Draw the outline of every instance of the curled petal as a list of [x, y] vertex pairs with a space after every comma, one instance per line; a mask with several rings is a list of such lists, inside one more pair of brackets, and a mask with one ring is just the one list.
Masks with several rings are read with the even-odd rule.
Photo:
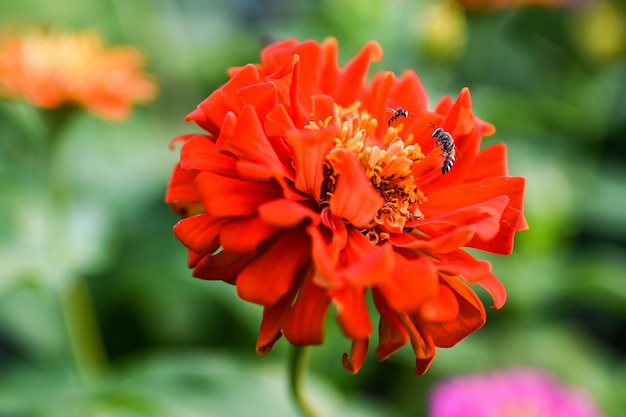
[[340, 255], [347, 243], [348, 239], [348, 233], [345, 224], [341, 221], [335, 221], [337, 220], [330, 210], [325, 210], [321, 213], [322, 227], [313, 224], [307, 228], [313, 243], [313, 261], [319, 273], [315, 278], [318, 285], [328, 288], [335, 287], [341, 285], [341, 279], [337, 276], [336, 269]]
[[[484, 308], [481, 301], [473, 291], [457, 278], [442, 276], [442, 278], [445, 282], [442, 286], [448, 286], [455, 298], [458, 305], [458, 314], [453, 320], [443, 321], [422, 321], [423, 330], [428, 333], [436, 346], [443, 347], [451, 347], [467, 336], [480, 328], [485, 323], [486, 315]], [[423, 319], [415, 317], [416, 321]]]
[[221, 89], [217, 90], [201, 103], [199, 104], [197, 108], [186, 117], [186, 121], [193, 121], [206, 130], [212, 133], [216, 136], [219, 131], [219, 127], [227, 112], [231, 111], [237, 113], [241, 110], [242, 103], [239, 97], [239, 92], [243, 87], [260, 82], [261, 80], [257, 67], [252, 64], [248, 64], [237, 72]]
[[337, 308], [337, 319], [347, 337], [355, 339], [366, 339], [371, 335], [373, 328], [370, 320], [365, 297], [365, 288], [346, 286], [346, 287], [330, 289], [328, 292]]
[[413, 318], [407, 314], [401, 313], [399, 317], [403, 325], [408, 332], [412, 347], [416, 358], [415, 363], [415, 368], [414, 372], [419, 375], [425, 374], [434, 359], [436, 352], [435, 344], [430, 336], [421, 326], [422, 322], [420, 318], [413, 316]]
[[457, 233], [457, 231], [470, 230], [470, 237], [485, 242], [493, 238], [498, 233], [501, 226], [501, 217], [509, 202], [508, 196], [499, 196], [488, 201], [478, 204], [450, 211], [440, 216], [435, 216], [424, 222], [420, 225], [420, 230], [431, 236], [439, 236], [451, 233]]
[[287, 133], [286, 139], [288, 143], [293, 150], [294, 156], [294, 164], [296, 172], [296, 180], [295, 185], [297, 189], [314, 198], [319, 200], [321, 192], [323, 165], [327, 155], [332, 145], [338, 126], [332, 125], [327, 127], [315, 130], [291, 131]]
[[269, 136], [285, 137], [288, 131], [296, 130], [296, 127], [292, 119], [283, 104], [277, 104], [267, 115], [265, 119], [264, 129], [266, 134]]
[[458, 250], [444, 255], [443, 256], [445, 260], [437, 264], [437, 269], [441, 272], [450, 275], [462, 276], [463, 279], [470, 284], [478, 284], [485, 288], [492, 297], [494, 301], [492, 308], [497, 309], [501, 308], [505, 303], [507, 296], [505, 287], [491, 271], [491, 264], [487, 261], [477, 260], [465, 251]]
[[222, 130], [215, 146], [222, 152], [229, 152], [235, 155], [238, 159], [257, 163], [272, 168], [279, 173], [283, 171], [282, 164], [273, 148], [267, 138], [254, 107], [250, 105], [245, 105], [242, 109], [238, 118], [235, 120], [231, 113], [231, 123], [235, 123], [230, 134], [226, 136]]
[[375, 288], [372, 292], [375, 305], [380, 314], [379, 327], [379, 342], [376, 351], [376, 358], [381, 361], [386, 359], [403, 346], [410, 340], [408, 332], [394, 309], [388, 304], [387, 299], [382, 293]]
[[188, 217], [177, 222], [174, 227], [174, 235], [188, 248], [199, 254], [205, 254], [213, 251], [220, 231], [224, 223], [224, 219], [217, 219], [205, 213]]
[[274, 305], [265, 306], [263, 310], [263, 315], [256, 346], [257, 355], [262, 356], [266, 355], [272, 348], [276, 341], [280, 339], [282, 335], [281, 329], [287, 316], [291, 309], [291, 305], [297, 289], [294, 287], [291, 292], [286, 295]]
[[345, 219], [357, 228], [363, 228], [369, 226], [384, 201], [380, 195], [372, 186], [365, 174], [359, 162], [354, 154], [346, 151], [341, 151], [333, 153], [331, 162], [335, 171], [339, 174], [335, 190], [330, 200], [330, 208], [333, 213], [341, 218]]
[[267, 115], [276, 105], [278, 101], [278, 94], [274, 83], [268, 81], [250, 85], [242, 88], [240, 91], [240, 97], [244, 106], [250, 106], [255, 112], [259, 120], [263, 120]]
[[367, 354], [369, 343], [369, 339], [355, 339], [353, 341], [350, 355], [344, 353], [342, 362], [345, 369], [352, 374], [356, 374], [360, 369], [365, 360]]

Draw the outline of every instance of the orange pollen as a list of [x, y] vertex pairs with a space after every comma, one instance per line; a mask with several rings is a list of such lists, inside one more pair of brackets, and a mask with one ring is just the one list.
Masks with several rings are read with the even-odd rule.
[[[366, 110], [360, 110], [360, 103], [356, 103], [344, 109], [337, 105], [335, 115], [340, 119], [341, 127], [334, 146], [329, 152], [324, 168], [324, 181], [322, 187], [321, 202], [328, 202], [334, 191], [338, 174], [332, 169], [332, 157], [334, 152], [347, 150], [354, 153], [358, 158], [369, 181], [385, 200], [372, 221], [373, 226], [361, 231], [375, 244], [387, 239], [391, 233], [401, 233], [408, 228], [415, 227], [423, 217], [418, 205], [425, 199], [412, 172], [412, 166], [425, 157], [417, 143], [413, 143], [413, 136], [409, 135], [405, 140], [400, 137], [403, 125], [391, 126], [381, 135], [377, 118], [372, 117]], [[332, 116], [323, 121], [312, 122], [306, 127], [313, 129], [328, 125], [332, 120]]]

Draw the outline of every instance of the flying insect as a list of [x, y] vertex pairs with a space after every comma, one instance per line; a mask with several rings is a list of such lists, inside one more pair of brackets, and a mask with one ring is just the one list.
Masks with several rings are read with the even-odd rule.
[[390, 107], [385, 110], [388, 112], [394, 113], [393, 114], [389, 119], [387, 123], [389, 127], [390, 126], [397, 120], [401, 117], [408, 118], [409, 114], [409, 112], [401, 107], [396, 109]]

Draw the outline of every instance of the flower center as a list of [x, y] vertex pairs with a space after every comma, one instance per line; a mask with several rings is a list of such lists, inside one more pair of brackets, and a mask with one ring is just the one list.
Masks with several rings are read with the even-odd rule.
[[[334, 170], [332, 164], [333, 154], [339, 151], [348, 150], [356, 155], [369, 181], [385, 200], [372, 221], [372, 226], [361, 231], [375, 244], [381, 242], [389, 238], [389, 233], [402, 233], [405, 229], [413, 227], [424, 218], [418, 206], [425, 199], [412, 172], [412, 166], [425, 157], [417, 143], [413, 143], [413, 135], [403, 139], [400, 136], [403, 125], [391, 126], [381, 135], [377, 134], [378, 121], [365, 110], [360, 110], [360, 102], [346, 108], [337, 107], [336, 112], [341, 122], [341, 129], [335, 140], [335, 145], [328, 154], [323, 173], [324, 179], [320, 198], [323, 203], [329, 201], [334, 191], [338, 174]], [[308, 128], [317, 128], [321, 125], [311, 121]]]

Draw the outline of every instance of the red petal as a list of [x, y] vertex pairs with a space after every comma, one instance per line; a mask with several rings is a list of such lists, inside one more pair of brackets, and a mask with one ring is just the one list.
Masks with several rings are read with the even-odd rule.
[[289, 200], [281, 199], [277, 199], [259, 206], [258, 211], [260, 218], [267, 223], [275, 226], [286, 227], [293, 227], [307, 219], [313, 219], [315, 223], [319, 223], [318, 214], [301, 203]]
[[291, 117], [288, 113], [283, 104], [279, 104], [271, 110], [266, 117], [264, 127], [265, 131], [268, 136], [273, 136], [282, 137], [286, 136], [286, 132], [297, 129]]
[[[390, 71], [377, 72], [372, 78], [369, 88], [368, 97], [364, 99], [364, 106], [372, 112], [374, 117], [379, 120], [383, 120], [389, 117], [389, 113], [386, 113], [386, 108], [392, 106], [389, 102], [389, 93], [395, 81], [394, 73]], [[386, 124], [380, 123], [380, 134], [383, 135], [387, 128]], [[394, 103], [392, 107], [397, 107], [410, 108], [410, 106], [406, 106]]]
[[487, 241], [493, 238], [499, 231], [501, 224], [501, 218], [509, 202], [508, 196], [503, 195], [480, 203], [453, 210], [438, 216], [433, 216], [420, 223], [420, 231], [432, 237], [439, 236], [449, 233], [460, 233], [465, 230], [471, 231], [471, 236], [475, 236], [476, 240]]
[[476, 259], [468, 253], [462, 250], [458, 250], [441, 256], [446, 260], [437, 264], [437, 267], [440, 272], [450, 275], [461, 276], [463, 280], [471, 284], [477, 283], [486, 289], [490, 294], [494, 300], [494, 305], [491, 307], [497, 309], [502, 307], [506, 301], [507, 296], [506, 291], [503, 285], [491, 271], [491, 265], [489, 262]]
[[183, 219], [176, 223], [173, 230], [176, 237], [188, 248], [201, 255], [211, 252], [218, 238], [219, 233], [224, 223], [224, 220], [215, 218], [205, 213], [203, 213]]
[[376, 352], [377, 359], [381, 361], [386, 359], [403, 346], [409, 341], [409, 336], [407, 331], [403, 325], [395, 311], [389, 306], [385, 297], [375, 288], [372, 291], [375, 305], [380, 314], [379, 329], [379, 343]]
[[499, 177], [505, 177], [508, 175], [507, 162], [507, 149], [505, 143], [499, 143], [486, 148], [481, 152], [480, 152], [466, 178], [464, 182], [469, 182], [480, 181], [486, 178]]
[[433, 360], [435, 356], [436, 352], [435, 346], [430, 335], [421, 328], [421, 321], [413, 322], [409, 315], [402, 313], [398, 315], [408, 333], [416, 359], [415, 373], [419, 375], [425, 374]]
[[250, 254], [241, 254], [224, 251], [212, 255], [208, 254], [199, 259], [194, 270], [193, 276], [204, 279], [211, 280], [223, 280], [230, 283], [234, 283], [239, 274], [248, 264], [254, 257]]
[[282, 198], [282, 192], [280, 187], [276, 183], [270, 182], [258, 183], [234, 179], [208, 172], [203, 172], [197, 176], [198, 189], [203, 198], [203, 203], [208, 213], [215, 217], [230, 217], [245, 216], [254, 213], [258, 206], [266, 202], [277, 199]]
[[398, 311], [409, 311], [414, 310], [426, 299], [436, 294], [439, 288], [439, 278], [434, 263], [429, 259], [420, 259], [408, 260], [402, 256], [396, 255], [395, 264], [392, 279], [381, 282], [377, 287], [386, 301], [393, 310]]
[[337, 103], [345, 107], [349, 106], [356, 101], [363, 88], [371, 61], [379, 61], [382, 57], [383, 51], [380, 45], [376, 42], [370, 40], [362, 49], [357, 56], [350, 61], [340, 73], [338, 83], [338, 90], [333, 95]]
[[437, 270], [448, 275], [461, 276], [469, 283], [475, 283], [486, 274], [491, 272], [491, 265], [488, 261], [478, 260], [462, 250], [458, 250], [450, 253], [439, 255], [446, 260], [437, 263]]
[[475, 238], [466, 244], [466, 246], [498, 254], [509, 254], [513, 251], [515, 231], [519, 230], [519, 225], [523, 217], [523, 216], [521, 211], [512, 207], [507, 207], [502, 216], [500, 222], [500, 226], [499, 233], [494, 237], [487, 241]]
[[195, 203], [200, 201], [200, 196], [197, 191], [194, 181], [199, 171], [194, 170], [182, 170], [179, 163], [177, 164], [174, 169], [169, 182], [166, 194], [165, 200], [168, 204], [175, 203]]
[[278, 101], [278, 96], [275, 84], [272, 82], [264, 82], [262, 83], [254, 84], [244, 87], [240, 91], [240, 98], [244, 106], [249, 105], [254, 109], [259, 120], [264, 120], [267, 115], [276, 105]]
[[473, 182], [435, 191], [429, 193], [428, 198], [420, 207], [423, 213], [428, 217], [440, 215], [455, 209], [465, 207], [489, 200], [495, 197], [505, 195], [509, 196], [512, 200], [510, 204], [514, 207], [520, 208], [522, 200], [524, 185], [524, 178], [518, 177], [499, 177], [495, 178], [488, 178]]
[[[300, 55], [294, 52], [282, 63], [282, 65], [266, 77], [276, 85], [280, 96], [279, 100], [286, 105], [286, 109], [297, 126], [303, 126], [308, 120], [307, 116], [310, 110], [303, 107], [299, 96], [300, 76], [301, 62]], [[309, 99], [310, 95], [305, 98]]]
[[339, 118], [336, 110], [334, 98], [331, 96], [322, 94], [320, 95], [316, 95], [312, 97], [312, 103], [313, 107], [311, 119], [312, 121], [321, 125], [324, 123], [329, 116], [333, 117], [332, 123], [336, 126], [340, 125], [339, 124]]
[[279, 228], [268, 224], [261, 220], [258, 215], [254, 214], [249, 216], [237, 219], [224, 225], [221, 230], [220, 235], [220, 241], [224, 249], [233, 252], [253, 252], [259, 244], [267, 240], [279, 230]]
[[406, 233], [390, 235], [390, 241], [394, 246], [417, 249], [435, 250], [438, 253], [446, 253], [456, 250], [470, 240], [474, 232], [474, 231], [467, 227], [459, 227], [452, 232], [444, 234], [435, 238], [429, 239], [428, 240], [415, 238], [415, 236]]
[[333, 95], [336, 93], [337, 89], [339, 75], [338, 64], [338, 44], [336, 39], [332, 38], [326, 38], [322, 45], [322, 59], [320, 75], [320, 79], [321, 91], [328, 94]]
[[346, 370], [352, 374], [356, 374], [360, 369], [365, 360], [368, 351], [369, 339], [355, 339], [353, 341], [350, 356], [344, 352], [342, 360], [343, 365]]
[[216, 135], [219, 131], [223, 119], [227, 112], [232, 111], [236, 113], [240, 111], [242, 104], [238, 94], [242, 88], [249, 85], [259, 83], [261, 80], [256, 66], [252, 64], [248, 64], [240, 69], [223, 87], [217, 90], [201, 103], [199, 104], [197, 109], [191, 113], [186, 118], [187, 121], [193, 121], [206, 130]]
[[500, 227], [497, 234], [489, 241], [479, 238], [473, 239], [467, 246], [501, 254], [508, 254], [512, 252], [514, 235], [522, 221], [523, 194], [525, 185], [525, 179], [521, 177], [496, 177], [461, 185], [438, 191], [433, 192], [428, 195], [428, 200], [421, 205], [421, 210], [428, 217], [453, 210], [458, 207], [465, 207], [503, 194], [511, 198], [500, 219]]
[[274, 168], [277, 172], [282, 172], [282, 165], [266, 136], [262, 126], [254, 109], [250, 104], [243, 107], [230, 136], [221, 132], [215, 147], [223, 152], [230, 152], [242, 160], [256, 162]]
[[282, 335], [281, 329], [286, 319], [292, 308], [293, 300], [298, 291], [298, 287], [294, 286], [292, 290], [277, 303], [271, 306], [266, 306], [263, 310], [263, 317], [260, 328], [259, 336], [257, 342], [256, 349], [258, 356], [264, 356], [270, 351], [274, 344]]
[[[237, 162], [231, 157], [217, 153], [213, 139], [207, 136], [201, 135], [195, 135], [186, 142], [181, 149], [181, 167], [186, 170], [195, 170], [217, 172], [223, 175], [230, 176], [236, 176], [235, 163]], [[235, 119], [231, 113], [231, 118], [226, 117], [222, 132], [227, 132], [231, 124], [233, 128]], [[229, 119], [233, 123], [228, 123]]]
[[259, 256], [240, 273], [237, 279], [237, 293], [242, 299], [262, 305], [272, 305], [278, 302], [292, 287], [298, 275], [309, 261], [311, 251], [309, 238], [300, 227], [283, 232], [272, 241], [266, 251]]
[[[322, 54], [322, 47], [318, 42], [311, 40], [300, 42], [291, 40], [286, 42], [280, 42], [267, 48], [262, 51], [261, 56], [263, 64], [269, 73], [273, 73], [268, 77], [277, 78], [282, 78], [294, 70], [290, 69], [294, 67], [293, 57], [297, 55], [300, 67], [298, 70], [300, 81], [296, 82], [299, 99], [303, 101], [320, 92], [319, 86], [320, 82], [320, 66]], [[279, 68], [284, 67], [285, 62], [289, 62], [290, 66], [289, 70], [283, 70], [281, 74], [278, 74]]]
[[336, 173], [339, 174], [335, 190], [330, 199], [330, 208], [333, 213], [339, 217], [345, 219], [357, 228], [364, 228], [370, 225], [374, 217], [384, 202], [383, 198], [380, 195], [372, 186], [355, 154], [346, 150], [340, 150], [331, 154], [332, 158], [331, 163]]
[[428, 96], [425, 89], [416, 73], [411, 70], [405, 70], [402, 75], [399, 81], [394, 84], [390, 94], [390, 97], [400, 100], [408, 96], [408, 100], [406, 103], [400, 101], [400, 105], [412, 112], [418, 112], [427, 109], [428, 105]]
[[291, 311], [284, 324], [283, 328], [286, 338], [292, 343], [296, 345], [304, 345], [319, 344], [323, 343], [325, 318], [331, 301], [325, 290], [314, 284], [313, 277], [314, 269], [310, 269], [301, 286], [300, 291]]
[[443, 347], [452, 347], [461, 340], [481, 327], [485, 323], [486, 317], [484, 308], [481, 301], [474, 292], [457, 278], [442, 276], [446, 283], [441, 286], [449, 285], [453, 292], [458, 303], [458, 314], [453, 320], [441, 322], [430, 321], [424, 322], [424, 331], [428, 332], [436, 346]]
[[440, 322], [451, 321], [455, 319], [459, 313], [459, 305], [456, 299], [454, 292], [444, 285], [441, 285], [437, 294], [424, 302], [419, 309], [421, 317], [425, 320], [432, 322]]
[[336, 269], [341, 251], [345, 248], [348, 240], [348, 233], [345, 224], [339, 220], [326, 208], [321, 212], [322, 227], [315, 225], [310, 225], [307, 229], [312, 239], [313, 245], [313, 258], [315, 266], [319, 273], [315, 278], [317, 284], [325, 288], [329, 288], [338, 286], [342, 284], [341, 279], [337, 276]]
[[338, 310], [337, 317], [339, 323], [343, 331], [347, 337], [355, 339], [364, 339], [369, 337], [373, 330], [368, 311], [365, 294], [365, 288], [361, 287], [345, 286], [345, 287], [327, 290]]
[[320, 129], [293, 131], [287, 132], [286, 140], [293, 150], [294, 164], [296, 172], [296, 180], [295, 187], [317, 201], [320, 199], [321, 187], [323, 179], [323, 167], [326, 157], [332, 146], [337, 130], [336, 126], [328, 126], [330, 127]]
[[344, 283], [364, 287], [368, 287], [380, 283], [390, 281], [392, 273], [394, 269], [396, 259], [391, 245], [374, 245], [357, 230], [350, 228], [348, 231], [348, 239], [345, 248], [341, 254], [338, 263], [344, 267], [337, 271], [337, 277]]

